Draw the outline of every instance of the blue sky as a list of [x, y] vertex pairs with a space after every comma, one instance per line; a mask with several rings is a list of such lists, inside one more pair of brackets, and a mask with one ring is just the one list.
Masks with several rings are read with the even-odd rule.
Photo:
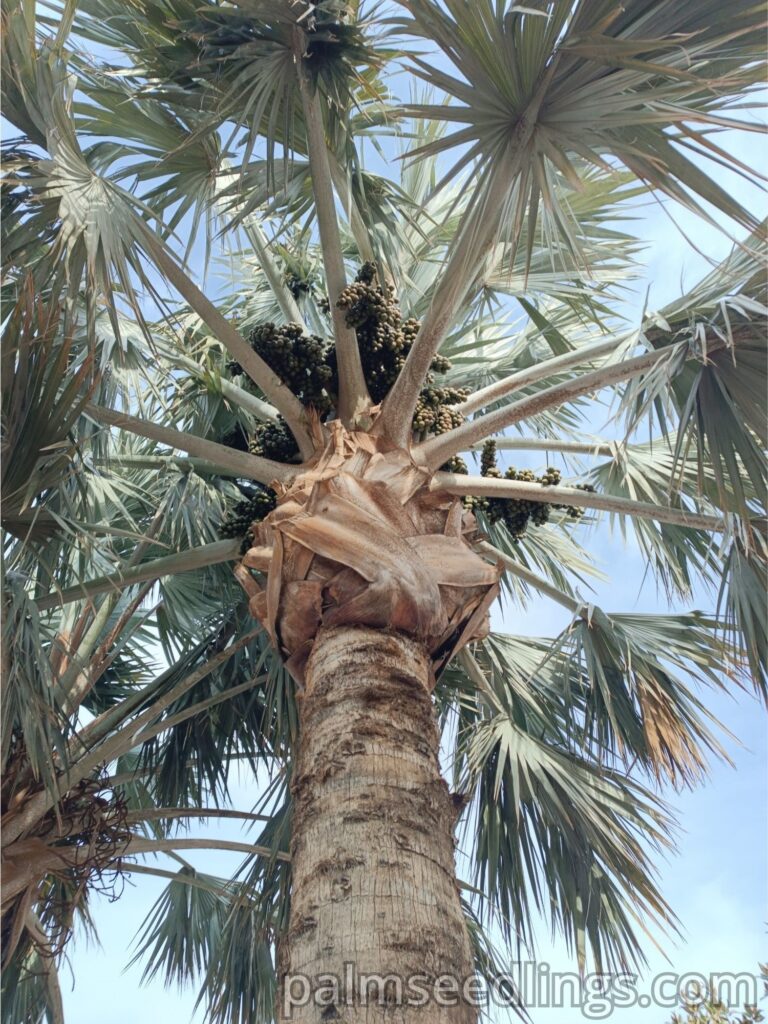
[[[752, 971], [765, 955], [766, 901], [766, 736], [764, 712], [751, 695], [714, 693], [706, 700], [709, 708], [735, 738], [725, 742], [734, 765], [714, 764], [706, 787], [669, 796], [681, 824], [677, 856], [659, 864], [660, 887], [682, 922], [683, 939], [676, 942], [661, 940], [666, 957], [648, 941], [649, 977], [660, 971]], [[195, 990], [164, 989], [161, 979], [140, 987], [141, 965], [126, 970], [132, 939], [166, 882], [138, 876], [115, 904], [96, 896], [92, 907], [101, 945], [88, 944], [81, 935], [70, 945], [61, 978], [68, 1024], [133, 1024], [139, 1020], [202, 1024], [203, 1013], [194, 1014]], [[700, 251], [696, 253], [660, 208], [648, 204], [636, 232], [649, 244], [644, 256], [649, 308], [657, 308], [682, 293], [710, 268], [706, 260], [722, 258], [731, 246], [724, 234], [678, 210], [675, 214]], [[658, 611], [666, 607], [650, 583], [641, 594], [638, 589], [645, 567], [637, 548], [610, 536], [606, 527], [596, 527], [587, 545], [598, 557], [612, 581], [598, 586], [594, 599], [609, 611]], [[565, 623], [564, 611], [543, 600], [505, 619], [497, 609], [496, 627], [520, 634], [555, 635]], [[241, 856], [212, 851], [188, 854], [189, 861], [202, 870], [227, 876], [237, 868]], [[538, 956], [555, 970], [575, 969], [561, 943], [550, 939], [545, 921], [541, 923]], [[664, 1024], [672, 1010], [657, 1008], [618, 1011], [610, 1018], [620, 1024]], [[577, 1024], [582, 1018], [578, 1010], [530, 1008], [533, 1024]], [[766, 152], [756, 153], [754, 141], [731, 135], [727, 147], [749, 163], [765, 166]], [[724, 170], [717, 176], [755, 210], [764, 206], [762, 197]], [[248, 810], [256, 801], [257, 787], [253, 780], [239, 779], [233, 786], [234, 805]], [[207, 833], [240, 839], [237, 824], [208, 827]], [[645, 300], [644, 287], [634, 293], [634, 306], [639, 311]], [[696, 595], [690, 607], [710, 607], [705, 595]]]
[[[660, 887], [679, 917], [684, 935], [677, 942], [659, 937], [664, 954], [648, 942], [648, 978], [659, 972], [753, 971], [765, 956], [766, 902], [766, 729], [762, 708], [749, 693], [710, 693], [706, 705], [735, 737], [724, 741], [734, 765], [714, 764], [706, 786], [668, 796], [681, 824], [677, 855], [659, 864]], [[202, 1023], [203, 1013], [193, 1014], [195, 990], [166, 990], [159, 979], [141, 988], [141, 966], [126, 968], [131, 940], [166, 882], [138, 876], [116, 904], [97, 897], [92, 905], [101, 943], [100, 948], [79, 939], [70, 946], [62, 975], [65, 1007], [70, 1024], [129, 1024], [142, 1019]], [[677, 213], [685, 230], [696, 239], [697, 254], [661, 209], [650, 204], [637, 231], [647, 241], [645, 284], [635, 292], [636, 308], [642, 305], [646, 283], [650, 288], [648, 305], [656, 309], [691, 285], [709, 269], [706, 259], [723, 258], [731, 242], [720, 232], [683, 213]], [[639, 590], [645, 566], [641, 554], [600, 525], [586, 541], [612, 581], [597, 586], [594, 600], [610, 611], [660, 611], [666, 604], [651, 583]], [[504, 615], [498, 609], [495, 627], [517, 633], [555, 635], [564, 624], [565, 612], [547, 601], [534, 602], [524, 614]], [[551, 940], [545, 921], [539, 932], [538, 960], [549, 963], [553, 972], [575, 969], [561, 942]], [[220, 852], [189, 853], [189, 860], [203, 870], [227, 875], [241, 862], [239, 856]], [[618, 1024], [663, 1024], [671, 1015], [671, 1008], [616, 1010], [610, 1019]], [[584, 1018], [578, 1009], [530, 1009], [533, 1024], [576, 1024]], [[256, 801], [255, 783], [240, 779], [233, 788], [235, 805], [247, 809]], [[730, 141], [739, 154], [757, 160], [753, 142], [734, 137]], [[208, 833], [238, 838], [237, 824], [209, 828]], [[697, 594], [689, 607], [711, 607], [707, 596]], [[71, 977], [80, 979], [76, 988], [71, 988]]]
[[[680, 918], [684, 937], [676, 942], [662, 941], [668, 960], [648, 942], [649, 977], [660, 972], [754, 971], [765, 955], [766, 889], [766, 735], [763, 709], [750, 694], [713, 694], [706, 705], [738, 739], [725, 742], [734, 765], [714, 764], [707, 785], [676, 795], [668, 795], [681, 823], [677, 855], [659, 864], [660, 888]], [[100, 949], [77, 942], [68, 951], [72, 973], [80, 984], [70, 992], [66, 967], [62, 973], [65, 1007], [69, 1024], [132, 1024], [141, 1019], [203, 1024], [202, 1012], [193, 1017], [194, 991], [165, 990], [160, 980], [140, 988], [140, 966], [124, 971], [131, 940], [165, 883], [141, 876], [114, 905], [98, 898], [93, 907], [102, 945]], [[651, 592], [638, 599], [637, 586], [644, 567], [640, 554], [599, 530], [590, 548], [599, 549], [605, 570], [620, 568], [613, 582], [599, 587], [595, 600], [609, 610], [655, 611], [660, 606]], [[564, 623], [560, 611], [545, 601], [533, 603], [522, 621], [495, 623], [509, 631], [554, 634]], [[553, 971], [571, 971], [575, 968], [561, 942], [550, 942], [545, 922], [539, 932], [538, 960], [549, 962]], [[188, 859], [202, 870], [224, 874], [235, 869], [241, 857], [219, 852], [187, 853]], [[618, 1024], [662, 1024], [670, 1018], [671, 1009], [617, 1010], [610, 1019]], [[577, 1024], [583, 1017], [577, 1009], [531, 1009], [533, 1024]], [[256, 800], [253, 786], [242, 780], [233, 790], [235, 805], [247, 808]], [[238, 830], [228, 823], [208, 832], [235, 838]]]

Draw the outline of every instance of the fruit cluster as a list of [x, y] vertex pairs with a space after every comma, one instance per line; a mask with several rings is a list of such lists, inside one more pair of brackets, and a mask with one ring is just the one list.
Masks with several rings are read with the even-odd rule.
[[327, 360], [327, 345], [319, 336], [305, 334], [300, 324], [292, 323], [278, 326], [273, 323], [265, 323], [254, 328], [248, 339], [251, 346], [281, 380], [296, 396], [304, 406], [312, 406], [321, 414], [329, 412], [334, 404], [327, 389], [332, 375]]
[[[293, 392], [306, 407], [314, 407], [323, 417], [333, 409], [333, 399], [329, 389], [332, 383], [333, 372], [328, 361], [328, 346], [319, 336], [305, 334], [300, 324], [290, 323], [280, 326], [269, 322], [254, 328], [249, 337], [249, 343], [273, 371]], [[299, 453], [298, 445], [284, 420], [280, 418], [277, 423], [258, 424], [248, 446], [250, 452], [278, 461], [292, 461]], [[242, 367], [237, 362], [229, 362], [228, 368], [232, 374], [242, 374]]]
[[[393, 287], [376, 284], [376, 264], [364, 262], [354, 281], [343, 290], [336, 304], [344, 313], [346, 325], [355, 330], [364, 374], [373, 401], [383, 401], [402, 369], [420, 326], [416, 318], [403, 318]], [[315, 335], [306, 334], [297, 323], [280, 326], [268, 322], [254, 329], [248, 339], [252, 347], [306, 407], [312, 407], [324, 418], [333, 411], [338, 385], [336, 349]], [[466, 389], [436, 385], [434, 374], [448, 372], [451, 361], [436, 355], [414, 412], [413, 429], [418, 434], [441, 434], [459, 426], [464, 418], [459, 407], [468, 395]], [[569, 518], [578, 519], [584, 512], [575, 506], [521, 499], [467, 497], [466, 505], [485, 514], [492, 524], [503, 521], [515, 541], [525, 533], [530, 522], [540, 527], [549, 521], [553, 509], [565, 511]], [[260, 424], [247, 445], [252, 454], [287, 463], [298, 457], [298, 445], [282, 417], [275, 423]], [[252, 522], [263, 519], [275, 505], [273, 492], [263, 489], [236, 505], [221, 526], [222, 537], [246, 536]], [[509, 469], [502, 475], [497, 464], [496, 443], [490, 439], [483, 447], [481, 459], [482, 476], [554, 486], [561, 482], [560, 471], [550, 466], [539, 478], [530, 470]], [[458, 455], [441, 467], [448, 472], [467, 474], [467, 465]], [[294, 292], [301, 287], [298, 279], [287, 282]], [[232, 373], [242, 373], [240, 365], [229, 363]], [[577, 488], [594, 492], [592, 485], [581, 484]]]
[[[378, 403], [384, 399], [401, 371], [420, 326], [416, 318], [403, 318], [393, 287], [376, 285], [376, 265], [366, 261], [354, 281], [342, 291], [336, 306], [344, 312], [346, 325], [355, 330], [364, 374], [372, 399]], [[324, 419], [333, 409], [338, 388], [336, 346], [326, 344], [319, 336], [305, 334], [300, 325], [294, 323], [278, 326], [270, 322], [256, 327], [249, 336], [250, 345], [305, 406], [312, 406]], [[448, 359], [436, 355], [416, 406], [412, 428], [419, 434], [441, 434], [458, 426], [464, 421], [458, 406], [467, 398], [467, 390], [435, 384], [434, 374], [446, 373], [452, 365]], [[250, 440], [249, 451], [279, 461], [292, 461], [298, 456], [298, 446], [283, 419], [276, 423], [259, 425]], [[294, 295], [311, 286], [294, 275], [287, 275], [286, 280]], [[232, 374], [242, 374], [242, 367], [236, 362], [229, 362], [228, 367]]]
[[[372, 399], [378, 403], [385, 398], [401, 371], [420, 327], [419, 321], [413, 317], [404, 319], [392, 286], [382, 287], [376, 284], [376, 265], [368, 261], [362, 265], [355, 281], [343, 290], [336, 305], [344, 311], [346, 325], [355, 329], [364, 374]], [[452, 365], [447, 358], [436, 356], [418, 401], [412, 426], [419, 433], [443, 433], [461, 424], [463, 417], [455, 407], [467, 397], [468, 392], [462, 389], [438, 386], [434, 382], [434, 373], [446, 373]]]
[[438, 386], [431, 382], [420, 392], [416, 407], [413, 422], [413, 429], [419, 433], [442, 434], [461, 425], [464, 421], [464, 416], [456, 406], [463, 402], [469, 394], [468, 389]]
[[244, 548], [248, 547], [248, 536], [253, 523], [262, 521], [276, 506], [276, 495], [272, 490], [255, 485], [249, 496], [234, 504], [222, 521], [218, 531], [222, 538], [244, 538]]
[[376, 270], [375, 265], [369, 262], [363, 264], [355, 280], [342, 291], [336, 303], [337, 307], [343, 311], [346, 325], [355, 330], [364, 374], [372, 399], [377, 403], [383, 400], [400, 372], [419, 327], [418, 321], [412, 319], [404, 320], [392, 287], [381, 288], [374, 283]]
[[299, 447], [293, 435], [283, 418], [279, 417], [277, 423], [262, 423], [257, 426], [249, 442], [248, 449], [252, 454], [280, 462], [289, 462], [299, 455]]
[[[474, 510], [484, 512], [491, 523], [503, 521], [515, 541], [525, 534], [530, 521], [536, 526], [542, 526], [548, 522], [553, 509], [564, 510], [569, 518], [578, 519], [584, 514], [582, 509], [569, 505], [539, 502], [530, 499], [504, 498], [470, 498], [469, 503]], [[483, 445], [481, 457], [481, 476], [540, 484], [544, 486], [558, 486], [561, 482], [561, 472], [550, 466], [539, 478], [530, 470], [517, 470], [512, 466], [502, 475], [497, 465], [496, 441], [490, 440]], [[594, 486], [587, 484], [577, 484], [577, 489], [594, 493]]]
[[467, 464], [463, 458], [459, 455], [455, 455], [440, 467], [441, 471], [462, 475], [468, 475], [469, 471]]
[[312, 283], [308, 279], [304, 278], [293, 272], [289, 272], [285, 274], [284, 280], [287, 287], [294, 299], [298, 299], [312, 291]]

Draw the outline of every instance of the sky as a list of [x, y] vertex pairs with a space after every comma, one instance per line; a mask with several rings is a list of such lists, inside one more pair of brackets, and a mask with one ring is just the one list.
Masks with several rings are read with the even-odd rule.
[[[638, 990], [646, 993], [651, 979], [663, 972], [756, 972], [758, 961], [766, 959], [766, 796], [766, 722], [760, 705], [748, 692], [708, 693], [707, 706], [733, 736], [723, 739], [732, 764], [713, 763], [706, 784], [692, 791], [666, 794], [681, 824], [676, 854], [659, 863], [659, 887], [680, 919], [682, 935], [675, 940], [656, 935], [660, 950], [647, 941], [648, 968]], [[203, 1011], [194, 1012], [195, 990], [165, 989], [159, 978], [142, 987], [140, 964], [127, 968], [133, 938], [166, 882], [141, 876], [127, 886], [115, 904], [97, 896], [92, 906], [101, 946], [75, 938], [61, 973], [67, 1019], [71, 1024], [132, 1024], [141, 1019], [203, 1024]], [[653, 204], [646, 209], [638, 232], [647, 242], [645, 284], [635, 292], [634, 301], [640, 309], [647, 283], [649, 308], [659, 308], [698, 280], [709, 268], [705, 258], [720, 260], [731, 247], [727, 236], [681, 212], [681, 226], [696, 239], [696, 253], [665, 213]], [[660, 611], [666, 603], [650, 584], [639, 592], [645, 562], [633, 543], [610, 535], [606, 526], [598, 526], [585, 542], [611, 580], [598, 586], [590, 598], [609, 611]], [[566, 612], [546, 601], [534, 601], [525, 612], [504, 613], [497, 607], [494, 627], [518, 634], [555, 635], [565, 624]], [[583, 1008], [528, 1006], [532, 1024], [578, 1024], [580, 1020], [601, 1019], [599, 1002]], [[538, 931], [537, 961], [555, 972], [574, 972], [575, 965], [560, 940], [552, 940], [545, 921]], [[671, 1018], [672, 1007], [655, 1005], [614, 1010], [609, 1019], [617, 1024], [663, 1024]], [[198, 869], [226, 875], [238, 868], [240, 856], [216, 851], [187, 853]], [[248, 810], [256, 801], [254, 783], [240, 779], [233, 787], [234, 805]], [[221, 827], [210, 826], [208, 834], [240, 838], [237, 824], [226, 823]], [[754, 144], [733, 137], [732, 147], [755, 160]], [[707, 595], [695, 594], [689, 608], [710, 608]], [[491, 1022], [507, 1019], [506, 1011], [491, 1011]]]
[[[663, 972], [754, 972], [766, 955], [767, 778], [766, 771], [767, 739], [763, 709], [748, 692], [708, 693], [706, 705], [731, 735], [723, 740], [732, 763], [713, 763], [706, 784], [692, 791], [666, 793], [680, 824], [676, 854], [659, 863], [659, 887], [679, 918], [682, 935], [675, 940], [657, 935], [647, 941], [648, 968], [639, 989], [647, 992], [652, 978]], [[91, 904], [100, 944], [76, 935], [60, 973], [68, 1024], [134, 1024], [139, 1021], [203, 1024], [204, 1014], [194, 1009], [196, 989], [166, 989], [160, 978], [141, 986], [142, 964], [127, 968], [134, 937], [167, 881], [136, 875], [115, 903], [96, 895]], [[642, 258], [647, 270], [631, 301], [638, 313], [645, 302], [653, 310], [678, 296], [711, 268], [707, 260], [723, 259], [732, 242], [721, 231], [679, 210], [675, 213], [687, 235], [695, 239], [697, 252], [659, 206], [648, 204], [635, 228], [647, 246]], [[646, 565], [632, 540], [626, 544], [599, 525], [586, 544], [598, 557], [598, 565], [612, 577], [588, 597], [609, 611], [653, 612], [667, 609], [651, 584], [638, 591]], [[565, 612], [548, 601], [533, 601], [525, 612], [496, 609], [494, 627], [517, 634], [556, 635], [567, 621]], [[544, 920], [538, 932], [537, 962], [553, 972], [574, 972], [575, 964], [561, 941], [551, 937]], [[580, 1020], [600, 1019], [600, 1009], [568, 1006], [559, 1008], [528, 1004], [532, 1024], [579, 1024]], [[609, 1019], [617, 1024], [666, 1024], [673, 1007], [653, 1005], [613, 1011]], [[189, 851], [187, 859], [202, 871], [232, 875], [242, 857], [218, 851]], [[731, 135], [725, 147], [754, 165], [766, 164], [767, 151], [757, 152], [754, 140]], [[233, 805], [248, 810], [256, 803], [257, 789], [254, 781], [241, 778], [233, 783]], [[762, 197], [723, 170], [716, 175], [723, 184], [739, 191], [742, 202], [754, 201], [753, 210], [764, 205]], [[228, 822], [192, 833], [243, 839], [238, 824]], [[705, 594], [695, 594], [689, 607], [710, 610], [711, 602]], [[508, 1018], [505, 1013], [491, 1011], [492, 1024]]]

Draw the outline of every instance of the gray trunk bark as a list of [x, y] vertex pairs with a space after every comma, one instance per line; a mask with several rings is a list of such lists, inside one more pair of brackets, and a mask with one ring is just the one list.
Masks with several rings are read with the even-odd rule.
[[319, 632], [310, 657], [300, 711], [300, 738], [293, 771], [294, 825], [291, 854], [293, 882], [290, 927], [280, 947], [278, 1020], [303, 1022], [342, 1021], [352, 1024], [433, 1024], [475, 1024], [479, 1013], [461, 991], [474, 977], [471, 946], [460, 902], [454, 863], [454, 806], [438, 762], [439, 737], [431, 702], [429, 661], [423, 646], [406, 636], [373, 629], [344, 627]]

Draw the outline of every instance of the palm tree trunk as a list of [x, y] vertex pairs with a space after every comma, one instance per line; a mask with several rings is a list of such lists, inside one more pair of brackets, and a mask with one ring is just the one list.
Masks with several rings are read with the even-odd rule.
[[[439, 738], [431, 704], [431, 671], [427, 653], [419, 643], [401, 634], [359, 627], [320, 630], [307, 667], [306, 689], [300, 703], [300, 737], [293, 774], [294, 824], [291, 853], [293, 882], [290, 926], [280, 951], [280, 1021], [401, 1022], [475, 1024], [478, 1010], [462, 997], [462, 986], [473, 977], [473, 958], [455, 875], [453, 832], [456, 811], [438, 764]], [[435, 980], [448, 975], [439, 988], [454, 995], [435, 1001]], [[422, 1006], [408, 1006], [408, 999], [422, 1000]], [[359, 997], [367, 992], [367, 1006]]]

